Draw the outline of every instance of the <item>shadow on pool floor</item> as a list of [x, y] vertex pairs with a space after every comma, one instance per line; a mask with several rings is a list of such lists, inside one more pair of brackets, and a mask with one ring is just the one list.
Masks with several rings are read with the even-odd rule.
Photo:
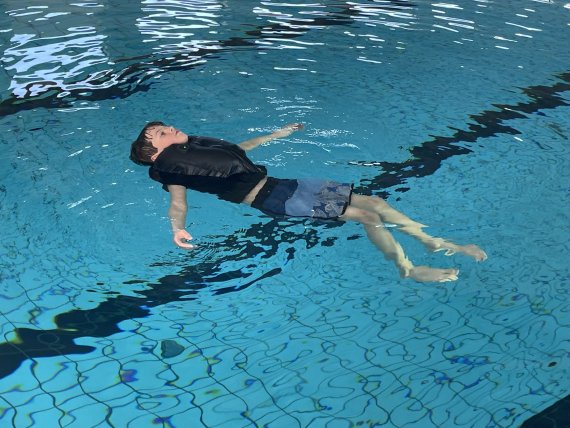
[[521, 428], [570, 428], [570, 395], [569, 395], [557, 402], [540, 413], [530, 418], [521, 425]]

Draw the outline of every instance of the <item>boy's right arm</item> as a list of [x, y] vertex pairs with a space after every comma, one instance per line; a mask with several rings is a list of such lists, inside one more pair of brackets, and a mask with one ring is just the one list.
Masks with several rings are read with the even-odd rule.
[[187, 210], [186, 189], [184, 186], [176, 185], [168, 185], [168, 188], [170, 196], [170, 205], [168, 210], [168, 214], [171, 224], [174, 243], [178, 246], [185, 249], [195, 249], [194, 245], [190, 244], [186, 241], [192, 240], [192, 237], [185, 229]]

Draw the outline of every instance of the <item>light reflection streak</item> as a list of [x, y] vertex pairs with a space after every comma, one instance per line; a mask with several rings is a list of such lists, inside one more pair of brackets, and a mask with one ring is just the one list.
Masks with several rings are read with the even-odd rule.
[[[13, 36], [0, 61], [11, 80], [9, 89], [17, 99], [46, 98], [66, 98], [74, 91], [80, 95], [87, 91], [114, 89], [119, 86], [128, 86], [134, 90], [150, 77], [156, 78], [167, 71], [193, 67], [209, 60], [210, 54], [242, 47], [268, 51], [278, 49], [307, 49], [324, 44], [301, 38], [309, 31], [327, 30], [335, 20], [354, 24], [353, 30], [343, 32], [346, 36], [364, 38], [355, 48], [368, 50], [366, 57], [359, 51], [355, 60], [379, 64], [391, 62], [382, 56], [391, 51], [402, 50], [402, 46], [398, 46], [400, 33], [385, 33], [389, 30], [435, 31], [440, 29], [466, 36], [449, 42], [473, 41], [472, 32], [479, 28], [474, 18], [481, 12], [491, 17], [491, 9], [483, 11], [473, 10], [475, 6], [497, 7], [497, 3], [487, 0], [476, 0], [471, 6], [436, 0], [423, 6], [400, 0], [337, 2], [334, 10], [325, 3], [316, 2], [305, 4], [264, 1], [252, 5], [249, 17], [263, 18], [262, 23], [250, 31], [240, 32], [234, 43], [223, 23], [223, 14], [231, 6], [220, 0], [142, 0], [137, 14], [122, 21], [132, 23], [131, 37], [125, 40], [142, 45], [150, 52], [139, 57], [118, 56], [125, 51], [112, 38], [118, 35], [101, 29], [102, 19], [81, 22], [74, 11], [73, 21], [66, 21], [70, 12], [61, 12], [51, 6], [16, 8], [3, 12], [14, 19], [14, 28], [0, 30], [4, 33], [11, 32]], [[528, 15], [542, 6], [521, 8], [524, 13], [511, 13], [515, 22], [496, 23], [494, 31], [502, 35], [476, 33], [489, 40], [488, 46], [503, 49], [507, 47], [494, 45], [492, 39], [511, 44], [534, 37], [527, 33], [544, 31], [533, 26], [519, 24], [529, 22]], [[63, 25], [41, 34], [24, 20], [49, 20], [56, 16], [71, 25]], [[73, 3], [92, 10], [112, 12], [106, 4], [87, 3]], [[524, 31], [506, 32], [504, 26], [515, 27]], [[423, 15], [428, 10], [431, 22]], [[552, 2], [534, 2], [548, 4]]]
[[510, 22], [506, 22], [507, 25], [516, 26], [514, 27], [522, 28], [529, 31], [541, 32], [542, 31], [541, 29], [529, 27], [518, 24], [517, 24]]
[[463, 8], [458, 5], [454, 4], [446, 3], [433, 3], [432, 6], [435, 7], [439, 7], [443, 8], [452, 9], [463, 10]]

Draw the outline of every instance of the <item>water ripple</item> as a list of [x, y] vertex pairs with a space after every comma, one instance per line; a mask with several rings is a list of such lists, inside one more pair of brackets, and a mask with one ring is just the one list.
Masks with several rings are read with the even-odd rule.
[[[204, 64], [222, 52], [239, 49], [271, 50], [288, 49], [312, 53], [324, 45], [319, 33], [333, 30], [334, 26], [345, 26], [344, 35], [351, 38], [339, 42], [351, 45], [356, 41], [354, 60], [379, 66], [392, 63], [396, 55], [415, 47], [418, 42], [406, 34], [411, 30], [435, 33], [433, 37], [454, 38], [453, 43], [478, 45], [481, 49], [496, 48], [507, 52], [545, 31], [541, 13], [546, 6], [526, 7], [529, 3], [514, 6], [509, 14], [501, 17], [499, 6], [487, 0], [463, 4], [449, 2], [415, 3], [400, 0], [354, 1], [329, 3], [317, 2], [304, 4], [264, 1], [239, 10], [213, 0], [164, 1], [148, 0], [139, 8], [127, 8], [117, 17], [108, 6], [93, 2], [80, 2], [69, 5], [54, 4], [13, 9], [6, 12], [0, 34], [7, 42], [1, 60], [5, 73], [0, 78], [3, 89], [1, 108], [8, 114], [22, 109], [39, 107], [80, 108], [80, 102], [125, 97], [136, 91], [148, 90], [151, 79], [160, 77], [165, 72], [187, 69]], [[231, 28], [224, 24], [228, 11], [240, 14], [238, 24]], [[313, 69], [280, 63], [278, 69], [314, 73]], [[122, 31], [109, 31], [110, 22]], [[256, 25], [246, 24], [253, 18]]]

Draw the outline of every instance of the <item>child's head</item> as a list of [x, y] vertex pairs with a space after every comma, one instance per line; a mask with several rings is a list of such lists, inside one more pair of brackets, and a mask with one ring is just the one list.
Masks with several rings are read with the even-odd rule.
[[152, 165], [153, 163], [152, 157], [159, 151], [152, 143], [150, 131], [157, 126], [165, 126], [164, 122], [154, 121], [146, 124], [137, 138], [131, 145], [130, 159], [134, 162], [140, 165]]

